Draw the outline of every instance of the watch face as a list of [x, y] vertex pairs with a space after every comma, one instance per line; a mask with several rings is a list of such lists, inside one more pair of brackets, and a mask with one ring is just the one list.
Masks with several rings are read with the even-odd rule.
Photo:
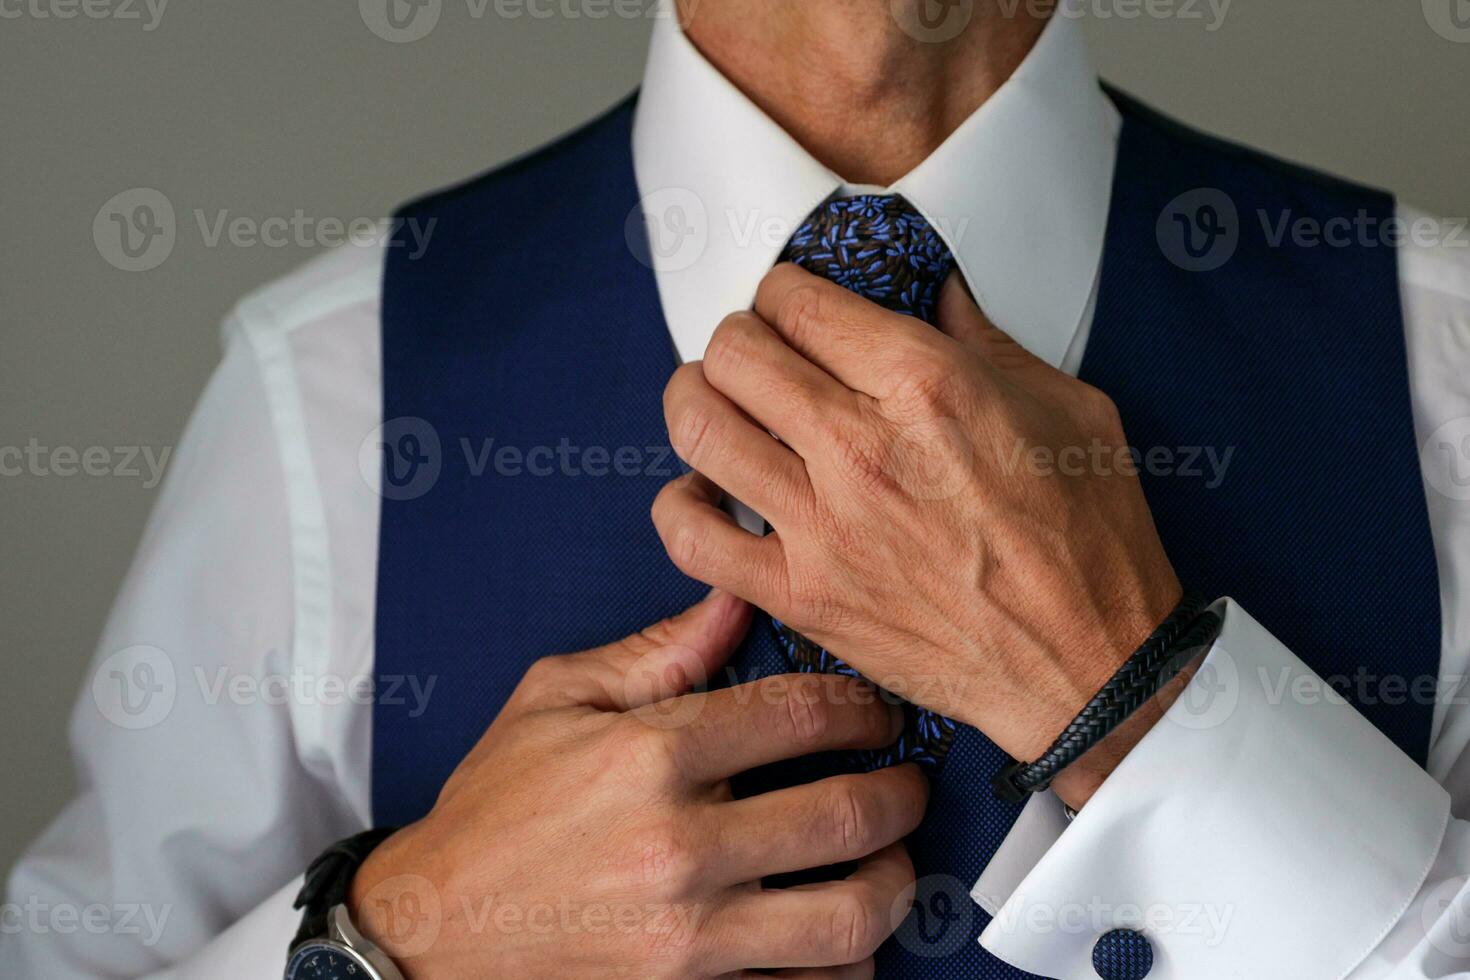
[[355, 954], [342, 945], [326, 941], [311, 941], [300, 946], [292, 953], [284, 975], [284, 980], [376, 980], [377, 975]]

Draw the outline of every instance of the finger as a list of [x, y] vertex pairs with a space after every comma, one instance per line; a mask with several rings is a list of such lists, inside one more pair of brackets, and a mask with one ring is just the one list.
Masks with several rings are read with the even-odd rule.
[[914, 878], [913, 867], [902, 844], [893, 844], [865, 860], [846, 880], [782, 889], [741, 892], [716, 915], [721, 936], [728, 938], [720, 953], [734, 961], [716, 966], [717, 971], [737, 968], [742, 964], [759, 963], [768, 968], [821, 967], [861, 962], [871, 956], [908, 913]]
[[714, 588], [703, 600], [681, 613], [612, 644], [588, 651], [549, 658], [539, 663], [539, 676], [527, 678], [545, 689], [539, 692], [538, 703], [555, 702], [585, 704], [605, 710], [628, 710], [680, 695], [704, 683], [735, 651], [748, 628], [752, 610], [749, 605], [735, 595]]
[[883, 700], [871, 683], [847, 675], [802, 673], [769, 676], [734, 687], [692, 695], [685, 699], [689, 723], [676, 733], [674, 750], [682, 771], [693, 783], [713, 783], [771, 762], [840, 749], [877, 749], [893, 744], [903, 729], [903, 710]]
[[1049, 372], [1055, 370], [1036, 357], [991, 322], [971, 297], [960, 275], [957, 271], [951, 274], [942, 288], [938, 304], [938, 325], [941, 331], [982, 356], [992, 365], [1007, 370], [1041, 369]]
[[[804, 457], [830, 445], [838, 422], [857, 412], [854, 392], [788, 345], [772, 327], [754, 313], [744, 312], [731, 315], [719, 325], [707, 349], [703, 363], [703, 375], [711, 385]], [[712, 472], [706, 470], [715, 480], [735, 492]]]
[[708, 381], [698, 361], [677, 369], [664, 391], [664, 411], [673, 447], [681, 459], [722, 488], [770, 519], [796, 514], [799, 501], [810, 496], [811, 488], [803, 462], [798, 455], [755, 422]]
[[937, 325], [942, 332], [970, 348], [981, 352], [983, 334], [991, 325], [970, 296], [961, 274], [957, 271], [951, 273], [942, 286], [937, 306]]
[[718, 506], [721, 490], [702, 474], [694, 473], [673, 480], [661, 490], [652, 507], [652, 520], [671, 560], [685, 575], [736, 594], [767, 609], [783, 604], [786, 589], [786, 566], [779, 535], [754, 535], [744, 530]]
[[851, 861], [876, 852], [913, 832], [923, 819], [929, 791], [928, 779], [915, 765], [907, 764], [864, 773], [841, 775], [744, 799], [710, 805], [701, 813], [717, 822], [712, 834], [718, 859], [710, 862], [725, 878], [721, 884], [757, 881], [768, 876]]
[[922, 320], [889, 311], [850, 291], [787, 262], [774, 268], [761, 280], [754, 309], [793, 348], [852, 389], [883, 399], [897, 367], [907, 361], [915, 349], [931, 350], [950, 342]]

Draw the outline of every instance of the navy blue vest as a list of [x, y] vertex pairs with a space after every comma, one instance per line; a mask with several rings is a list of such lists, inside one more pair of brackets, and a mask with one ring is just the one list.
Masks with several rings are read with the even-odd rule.
[[[631, 100], [545, 150], [409, 206], [403, 216], [436, 223], [429, 250], [390, 249], [382, 300], [385, 462], [379, 557], [372, 792], [375, 822], [392, 825], [419, 818], [535, 658], [605, 644], [689, 605], [705, 591], [670, 565], [648, 518], [651, 499], [681, 469], [669, 450], [660, 394], [676, 362], [651, 271], [630, 252], [624, 229], [639, 200], [631, 159]], [[1440, 655], [1438, 582], [1411, 417], [1395, 254], [1391, 247], [1309, 245], [1272, 234], [1282, 219], [1391, 218], [1393, 200], [1190, 133], [1117, 94], [1124, 115], [1098, 304], [1081, 376], [1114, 397], [1133, 445], [1159, 452], [1141, 477], [1164, 543], [1183, 583], [1208, 594], [1230, 594], [1325, 678], [1345, 680], [1348, 697], [1378, 690], [1360, 678], [1434, 676]], [[927, 820], [909, 843], [922, 881], [919, 910], [879, 955], [882, 978], [1019, 977], [975, 943], [986, 917], [965, 896], [1019, 812], [990, 798], [989, 777], [1005, 759], [977, 730], [963, 730], [937, 782]], [[1359, 708], [1415, 760], [1426, 756], [1432, 706], [1396, 697], [1366, 697]], [[765, 621], [758, 621], [733, 665], [740, 680], [785, 669]], [[437, 682], [421, 716], [388, 693], [408, 674]]]

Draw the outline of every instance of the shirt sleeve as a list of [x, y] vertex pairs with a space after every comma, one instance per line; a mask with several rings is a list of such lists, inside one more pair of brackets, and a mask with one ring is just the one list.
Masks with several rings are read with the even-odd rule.
[[1411, 392], [1440, 579], [1444, 639], [1427, 769], [1405, 756], [1238, 604], [1223, 602], [1223, 632], [1182, 697], [1069, 825], [1051, 793], [1034, 796], [973, 889], [973, 898], [994, 916], [981, 942], [1002, 958], [1043, 976], [1094, 978], [1090, 954], [1099, 938], [1114, 927], [1141, 931], [1155, 953], [1150, 980], [1263, 977], [1418, 980], [1470, 976], [1470, 820], [1470, 690], [1470, 487], [1462, 476], [1463, 458], [1436, 451], [1445, 445], [1470, 447], [1470, 261], [1463, 246], [1463, 226], [1400, 206], [1405, 237], [1398, 252]]
[[75, 706], [69, 728], [79, 783], [79, 794], [19, 862], [8, 879], [5, 928], [0, 930], [0, 976], [75, 980], [163, 975], [255, 978], [279, 976], [296, 926], [289, 885], [326, 843], [360, 827], [331, 782], [300, 763], [303, 746], [291, 661], [294, 622], [292, 540], [280, 449], [257, 354], [247, 331], [237, 329], [184, 434]]
[[[1092, 948], [1113, 929], [1139, 930], [1153, 947], [1153, 980], [1237, 980], [1241, 977], [1341, 978], [1462, 976], [1470, 960], [1440, 946], [1469, 909], [1464, 892], [1466, 826], [1450, 820], [1450, 795], [1239, 606], [1225, 599], [1223, 631], [1182, 696], [1006, 895], [993, 877], [980, 879], [975, 896], [995, 913], [980, 942], [998, 956], [1030, 972], [1051, 977], [1092, 977]], [[1412, 964], [1459, 964], [1424, 971]]]

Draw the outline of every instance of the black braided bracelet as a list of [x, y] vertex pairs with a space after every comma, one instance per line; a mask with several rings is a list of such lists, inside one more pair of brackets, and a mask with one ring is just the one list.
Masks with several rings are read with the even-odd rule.
[[1040, 758], [1033, 762], [1015, 762], [1002, 769], [991, 781], [997, 799], [1018, 803], [1032, 793], [1042, 790], [1063, 770], [1112, 732], [1178, 673], [1180, 655], [1212, 642], [1222, 625], [1219, 615], [1207, 610], [1205, 601], [1195, 593], [1187, 593], [1170, 615], [1129, 658], [1069, 724]]

